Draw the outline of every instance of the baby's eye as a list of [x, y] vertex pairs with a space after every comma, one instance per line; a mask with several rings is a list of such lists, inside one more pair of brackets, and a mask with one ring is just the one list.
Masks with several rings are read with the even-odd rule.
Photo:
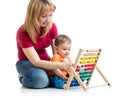
[[66, 50], [68, 49], [64, 49], [62, 50]]

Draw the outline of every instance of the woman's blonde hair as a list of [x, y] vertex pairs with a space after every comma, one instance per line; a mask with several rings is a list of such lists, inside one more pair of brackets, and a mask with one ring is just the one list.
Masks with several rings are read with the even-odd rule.
[[54, 12], [56, 8], [55, 5], [50, 1], [52, 0], [30, 0], [29, 4], [28, 5], [26, 16], [24, 24], [23, 23], [24, 28], [27, 32], [33, 42], [36, 42], [36, 32], [40, 32], [41, 33], [40, 36], [42, 39], [45, 35], [46, 37], [46, 35], [50, 29], [52, 24], [52, 21], [50, 21], [48, 25], [45, 27], [41, 29], [41, 31], [39, 31], [40, 29], [40, 25], [39, 20], [40, 15], [44, 14], [46, 11], [50, 11]]

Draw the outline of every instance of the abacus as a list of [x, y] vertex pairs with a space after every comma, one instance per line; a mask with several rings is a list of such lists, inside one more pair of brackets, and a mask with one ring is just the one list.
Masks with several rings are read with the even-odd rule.
[[[74, 65], [72, 67], [72, 71], [69, 76], [67, 83], [64, 89], [67, 89], [65, 90], [69, 89], [72, 79], [75, 78], [83, 89], [85, 91], [86, 91], [89, 85], [90, 81], [95, 69], [98, 71], [98, 72], [102, 77], [109, 87], [110, 85], [110, 84], [99, 68], [97, 66], [97, 62], [101, 53], [102, 50], [101, 49], [97, 49], [85, 50], [80, 49], [76, 58]], [[83, 83], [84, 80], [86, 80], [86, 83]], [[79, 70], [82, 69], [82, 71]]]

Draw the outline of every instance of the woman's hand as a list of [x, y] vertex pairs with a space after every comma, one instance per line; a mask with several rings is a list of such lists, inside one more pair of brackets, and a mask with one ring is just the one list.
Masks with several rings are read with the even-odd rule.
[[65, 70], [69, 73], [71, 72], [71, 69], [72, 63], [60, 63], [60, 69], [64, 69]]

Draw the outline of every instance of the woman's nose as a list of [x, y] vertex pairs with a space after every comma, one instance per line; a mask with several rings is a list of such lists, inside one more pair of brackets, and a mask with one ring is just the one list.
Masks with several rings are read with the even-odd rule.
[[47, 17], [46, 21], [49, 22], [50, 22], [50, 17]]

